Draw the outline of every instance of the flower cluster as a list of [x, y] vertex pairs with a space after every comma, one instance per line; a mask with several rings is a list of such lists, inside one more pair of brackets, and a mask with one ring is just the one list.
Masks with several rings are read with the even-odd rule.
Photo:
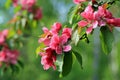
[[50, 68], [51, 67], [53, 67], [53, 69], [57, 69], [56, 68], [55, 64], [54, 64], [56, 60], [56, 56], [61, 54], [65, 52], [69, 52], [71, 50], [71, 46], [69, 42], [71, 38], [72, 31], [71, 28], [63, 28], [61, 35], [60, 36], [60, 31], [62, 27], [61, 23], [57, 22], [52, 25], [52, 28], [53, 29], [49, 30], [45, 27], [43, 29], [44, 33], [39, 40], [39, 43], [44, 43], [45, 47], [46, 48], [44, 48], [39, 52], [40, 54], [40, 56], [42, 56], [41, 60], [41, 64], [42, 64], [44, 69], [46, 70]]
[[16, 7], [20, 5], [22, 8], [22, 10], [27, 10], [28, 12], [33, 14], [35, 20], [40, 20], [42, 17], [42, 12], [41, 8], [36, 5], [36, 2], [38, 1], [34, 0], [12, 0], [14, 8], [15, 7]]
[[99, 26], [101, 27], [106, 25], [115, 26], [120, 26], [120, 18], [114, 18], [111, 12], [106, 9], [107, 8], [103, 6], [99, 6], [97, 11], [94, 10], [91, 5], [89, 5], [85, 8], [84, 12], [83, 12], [80, 14], [83, 18], [83, 20], [79, 21], [78, 24], [79, 27], [87, 27], [86, 33], [89, 34], [93, 31], [93, 29]]
[[6, 29], [0, 32], [0, 66], [1, 68], [2, 64], [6, 64], [7, 66], [11, 64], [16, 64], [18, 59], [19, 53], [17, 50], [11, 50], [8, 45], [6, 41], [8, 34], [8, 30]]

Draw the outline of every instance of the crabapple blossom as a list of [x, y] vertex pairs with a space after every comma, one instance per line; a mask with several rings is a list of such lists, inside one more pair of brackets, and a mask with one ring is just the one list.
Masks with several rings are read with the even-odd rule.
[[6, 29], [0, 32], [0, 45], [4, 43], [6, 38], [8, 34], [8, 30]]
[[84, 27], [82, 28], [87, 27], [88, 27], [86, 31], [87, 34], [90, 34], [93, 30], [95, 28], [98, 26], [100, 26], [101, 27], [106, 25], [107, 23], [109, 25], [120, 26], [120, 21], [119, 23], [120, 19], [118, 18], [114, 18], [111, 12], [107, 10], [107, 8], [102, 7], [104, 6], [99, 6], [97, 11], [94, 10], [91, 5], [88, 5], [85, 9], [81, 14], [81, 16], [86, 20], [82, 20], [78, 22], [78, 26], [80, 27]]
[[36, 0], [20, 0], [20, 3], [23, 9], [28, 9], [32, 7], [34, 4], [35, 6]]
[[41, 8], [37, 8], [35, 12], [33, 12], [34, 18], [36, 20], [38, 20], [42, 18], [42, 12]]
[[39, 38], [39, 43], [45, 43], [43, 44], [47, 47], [43, 48], [44, 51], [40, 52], [41, 60], [41, 64], [42, 64], [44, 69], [46, 70], [50, 68], [51, 67], [53, 67], [53, 69], [57, 69], [56, 68], [55, 64], [54, 64], [56, 60], [56, 56], [61, 54], [65, 52], [69, 52], [71, 49], [71, 45], [69, 43], [70, 38], [71, 40], [72, 30], [71, 28], [63, 28], [61, 35], [60, 36], [60, 31], [62, 28], [61, 29], [62, 25], [62, 24], [58, 22], [57, 22], [53, 24], [50, 30], [48, 30], [45, 26], [43, 29], [44, 34], [42, 34], [40, 40]]
[[50, 68], [51, 67], [53, 67], [54, 71], [56, 68], [55, 64], [54, 64], [56, 60], [56, 56], [54, 52], [55, 51], [50, 48], [48, 46], [46, 49], [45, 47], [45, 52], [41, 52], [40, 55], [41, 57], [42, 55], [41, 59], [41, 63], [43, 66], [44, 70], [46, 70]]
[[19, 53], [17, 50], [11, 50], [5, 47], [0, 51], [0, 62], [3, 63], [8, 64], [6, 65], [12, 64], [16, 64], [18, 59]]
[[12, 0], [13, 6], [16, 7], [18, 6], [18, 0]]

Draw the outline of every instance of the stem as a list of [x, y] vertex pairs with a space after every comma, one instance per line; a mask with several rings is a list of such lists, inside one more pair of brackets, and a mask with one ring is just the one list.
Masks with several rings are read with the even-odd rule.
[[90, 42], [88, 38], [86, 33], [82, 35], [79, 40], [86, 39], [86, 42], [89, 43]]

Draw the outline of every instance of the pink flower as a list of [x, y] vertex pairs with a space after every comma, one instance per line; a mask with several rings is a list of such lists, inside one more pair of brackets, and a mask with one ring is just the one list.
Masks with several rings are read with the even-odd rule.
[[18, 6], [18, 0], [12, 0], [13, 4], [14, 7]]
[[1, 32], [0, 33], [0, 44], [3, 44], [4, 43], [6, 38], [8, 34], [8, 30], [6, 29]]
[[94, 11], [91, 5], [89, 5], [85, 8], [84, 12], [81, 13], [81, 15], [84, 19], [85, 17], [85, 20], [82, 20], [78, 22], [78, 26], [80, 27], [84, 27], [88, 25], [88, 27], [86, 31], [87, 34], [90, 34], [94, 28], [96, 28], [98, 26], [98, 22], [94, 19]]
[[42, 18], [42, 11], [39, 7], [38, 10], [37, 8], [35, 12], [33, 12], [34, 18], [36, 20], [38, 20]]
[[53, 35], [45, 26], [43, 29], [44, 34], [41, 35], [41, 37], [38, 42], [41, 43], [43, 42], [46, 46], [50, 46], [49, 45], [51, 38]]
[[98, 21], [95, 21], [91, 23], [90, 27], [87, 28], [86, 33], [89, 34], [94, 30], [92, 29], [95, 29], [98, 25]]
[[19, 53], [17, 50], [11, 50], [7, 48], [3, 48], [0, 52], [0, 62], [3, 62], [7, 64], [16, 64], [18, 59]]
[[56, 56], [54, 52], [54, 50], [52, 50], [52, 49], [48, 47], [48, 48], [45, 49], [45, 53], [40, 53], [41, 57], [42, 55], [41, 62], [42, 66], [43, 65], [44, 70], [47, 70], [51, 67], [53, 67], [54, 71], [56, 68], [55, 64], [54, 64], [56, 60]]
[[58, 34], [60, 30], [62, 25], [60, 24], [62, 23], [57, 22], [52, 25], [52, 29], [50, 30], [49, 30], [45, 27], [43, 28], [44, 34], [40, 36], [42, 37], [39, 39], [39, 43], [44, 42], [45, 45], [48, 46], [49, 46], [52, 36]]
[[89, 5], [85, 8], [84, 12], [81, 13], [81, 16], [86, 20], [82, 20], [78, 22], [78, 26], [80, 27], [84, 27], [87, 26], [88, 27], [86, 31], [87, 34], [90, 34], [93, 30], [94, 29], [98, 26], [101, 26], [99, 27], [104, 26], [106, 25], [106, 23], [113, 25], [118, 26], [119, 26], [119, 18], [117, 23], [115, 18], [114, 20], [114, 16], [113, 18], [112, 13], [102, 6], [99, 6], [97, 11], [94, 11], [91, 5]]
[[51, 49], [55, 50], [57, 54], [61, 54], [62, 52], [62, 45], [59, 44], [61, 44], [60, 37], [58, 35], [54, 35], [51, 39], [50, 46]]
[[107, 23], [114, 26], [119, 27], [120, 27], [120, 18], [113, 18], [111, 19], [106, 19]]
[[51, 32], [54, 34], [56, 34], [61, 30], [62, 24], [58, 22], [57, 22], [53, 24], [52, 27]]
[[89, 20], [94, 20], [94, 13], [91, 5], [89, 5], [85, 8], [84, 12], [81, 13], [81, 16], [86, 19]]
[[23, 9], [28, 9], [32, 7], [34, 4], [35, 6], [36, 0], [20, 0], [20, 3]]
[[36, 0], [26, 0], [26, 4], [30, 6], [33, 6], [36, 2]]
[[66, 45], [68, 40], [67, 36], [68, 38], [68, 36], [63, 34], [63, 35], [59, 37], [58, 35], [54, 35], [51, 39], [50, 46], [51, 49], [55, 50], [57, 54], [62, 54], [63, 50], [65, 52], [67, 52], [71, 50], [71, 46], [70, 45]]
[[67, 40], [69, 38], [71, 38], [72, 33], [72, 29], [70, 28], [64, 28], [62, 32], [62, 35], [66, 35], [67, 37], [66, 36]]
[[112, 13], [106, 9], [105, 9], [101, 6], [99, 6], [98, 8], [98, 12], [97, 10], [94, 14], [95, 19], [99, 19], [97, 20], [104, 18], [102, 19], [107, 18], [113, 18]]
[[72, 1], [76, 4], [82, 3], [80, 2], [85, 2], [87, 0], [74, 0]]
[[96, 19], [96, 15], [98, 15], [97, 12], [94, 12], [94, 11], [91, 5], [89, 5], [85, 8], [84, 12], [81, 13], [81, 15], [84, 19], [85, 17], [85, 20], [82, 20], [78, 22], [78, 26], [80, 27], [84, 27], [87, 26], [88, 27], [86, 31], [87, 34], [90, 34], [91, 33], [93, 29], [97, 27], [99, 23], [98, 22], [99, 17], [97, 16], [97, 17]]

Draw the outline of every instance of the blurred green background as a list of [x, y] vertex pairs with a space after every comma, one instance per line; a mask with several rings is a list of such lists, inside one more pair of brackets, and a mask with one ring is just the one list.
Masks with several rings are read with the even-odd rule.
[[[40, 21], [37, 27], [37, 28], [32, 31], [32, 36], [24, 41], [24, 47], [21, 48], [21, 59], [24, 64], [24, 68], [19, 70], [21, 71], [20, 72], [13, 75], [9, 72], [0, 77], [0, 80], [120, 80], [120, 36], [120, 29], [118, 28], [117, 27], [115, 31], [114, 29], [115, 41], [113, 45], [113, 49], [112, 51], [109, 55], [105, 55], [102, 51], [99, 38], [99, 31], [97, 28], [92, 36], [90, 36], [90, 44], [86, 44], [85, 42], [81, 42], [79, 43], [80, 45], [76, 48], [81, 54], [83, 58], [83, 68], [82, 70], [76, 60], [71, 71], [69, 75], [63, 78], [59, 78], [59, 74], [58, 72], [51, 69], [47, 70], [48, 71], [43, 70], [42, 66], [40, 62], [40, 57], [36, 57], [35, 51], [38, 46], [38, 36], [42, 33], [41, 28], [44, 26], [50, 27], [54, 22], [58, 21], [64, 24], [66, 23], [67, 19], [67, 12], [69, 11], [70, 7], [74, 6], [76, 4], [73, 4], [72, 0], [38, 0], [38, 5], [41, 6], [43, 13], [43, 17]], [[7, 26], [3, 26], [13, 17], [14, 13], [12, 5], [11, 7], [7, 9], [5, 6], [5, 4], [6, 0], [0, 0], [0, 29], [2, 29], [6, 27]], [[119, 6], [120, 8], [120, 3], [117, 3], [110, 8], [111, 12], [117, 17], [120, 17], [120, 11]]]

